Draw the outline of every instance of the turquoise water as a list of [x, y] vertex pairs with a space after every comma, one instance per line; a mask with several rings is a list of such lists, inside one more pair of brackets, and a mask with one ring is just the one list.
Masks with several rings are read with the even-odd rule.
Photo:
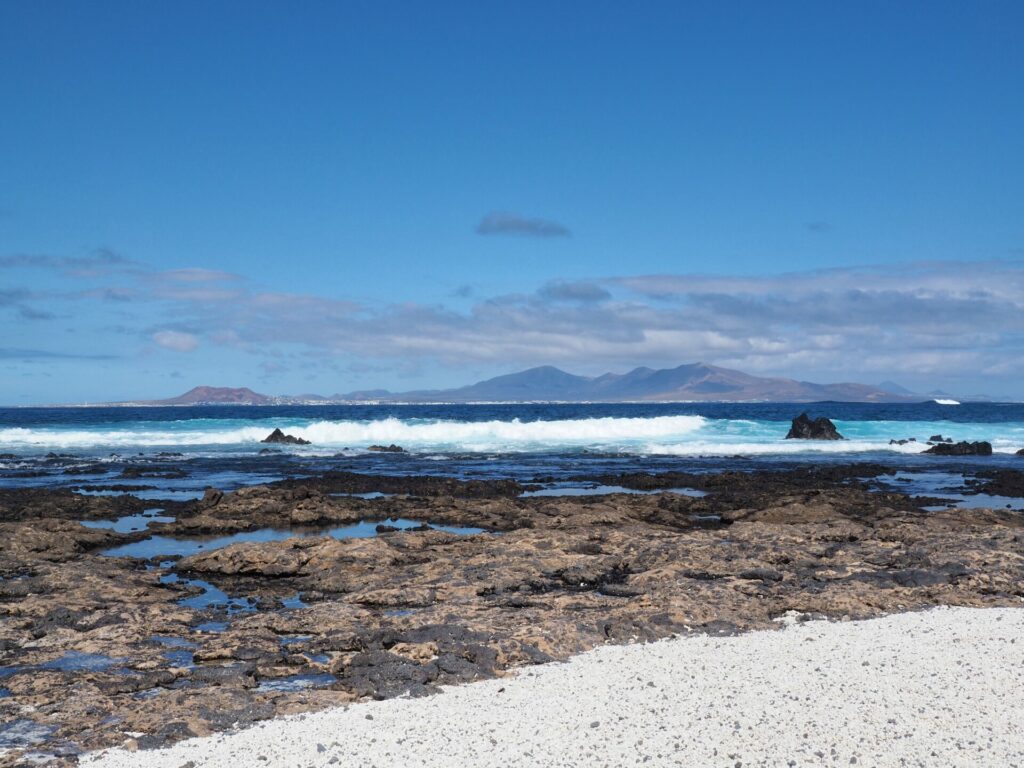
[[[562, 478], [630, 471], [753, 469], [766, 465], [874, 461], [919, 469], [952, 460], [922, 455], [929, 437], [938, 433], [957, 441], [989, 441], [995, 455], [958, 461], [987, 466], [1020, 466], [1016, 452], [1024, 447], [1024, 404], [970, 403], [952, 406], [928, 402], [912, 404], [773, 404], [745, 403], [448, 405], [368, 406], [0, 409], [0, 486], [65, 485], [84, 493], [111, 494], [130, 492], [139, 498], [174, 501], [198, 498], [207, 486], [226, 489], [335, 470], [383, 474], [430, 474], [469, 478], [512, 477], [526, 481], [539, 476]], [[784, 440], [792, 418], [804, 412], [833, 419], [846, 441]], [[275, 428], [312, 441], [308, 446], [268, 446], [260, 441]], [[406, 449], [401, 453], [374, 453], [369, 447], [394, 443]], [[916, 437], [916, 441], [897, 446], [889, 441]]]
[[[578, 419], [461, 421], [446, 419], [392, 418], [367, 421], [338, 421], [280, 418], [257, 424], [243, 419], [199, 419], [169, 422], [96, 423], [88, 426], [0, 427], [0, 451], [29, 456], [45, 451], [70, 451], [76, 454], [104, 452], [102, 460], [110, 460], [109, 452], [170, 449], [187, 453], [255, 453], [268, 447], [260, 442], [274, 427], [311, 441], [311, 446], [289, 446], [273, 448], [306, 455], [328, 452], [364, 453], [370, 445], [395, 443], [413, 452], [525, 452], [586, 449], [625, 452], [640, 455], [675, 455], [838, 452], [847, 453], [887, 450], [903, 453], [921, 452], [928, 437], [939, 432], [956, 440], [989, 440], [997, 452], [1011, 453], [1024, 447], [1024, 421], [982, 422], [951, 422], [940, 419], [890, 420], [833, 420], [847, 440], [840, 443], [783, 441], [790, 424], [788, 420], [748, 419], [716, 419], [698, 415], [664, 415], [645, 417], [620, 417], [604, 416]], [[916, 437], [919, 444], [889, 447], [889, 440]]]
[[[267, 447], [260, 442], [274, 427], [312, 442], [310, 446], [274, 446], [274, 450], [311, 454], [326, 450], [362, 453], [371, 445], [396, 443], [411, 451], [516, 452], [586, 449], [651, 454], [682, 455], [713, 452], [853, 452], [884, 449], [912, 454], [923, 446], [888, 447], [888, 440], [915, 437], [921, 442], [938, 432], [958, 440], [990, 440], [997, 451], [1010, 452], [1024, 447], [1024, 405], [973, 403], [953, 407], [929, 403], [891, 405], [838, 403], [802, 404], [553, 404], [511, 405], [252, 407], [24, 409], [0, 409], [0, 451], [29, 456], [46, 450], [98, 454], [100, 450], [124, 454], [135, 448], [157, 452], [254, 453]], [[809, 444], [783, 440], [791, 418], [803, 411], [831, 417], [848, 440], [841, 444]]]

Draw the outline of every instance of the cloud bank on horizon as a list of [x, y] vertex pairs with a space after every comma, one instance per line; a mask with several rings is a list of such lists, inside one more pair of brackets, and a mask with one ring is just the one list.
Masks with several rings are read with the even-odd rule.
[[[118, 359], [175, 376], [183, 366], [204, 382], [223, 383], [223, 361], [233, 360], [231, 380], [242, 384], [257, 379], [279, 391], [299, 391], [302, 382], [314, 382], [329, 391], [345, 390], [348, 382], [389, 385], [399, 376], [418, 386], [466, 382], [477, 372], [499, 373], [537, 364], [555, 364], [583, 374], [628, 369], [637, 365], [668, 366], [699, 360], [753, 372], [827, 381], [854, 380], [871, 383], [887, 379], [954, 388], [961, 373], [970, 373], [958, 386], [1013, 396], [1024, 369], [1024, 261], [930, 262], [813, 270], [770, 275], [720, 276], [709, 274], [629, 275], [545, 282], [532, 292], [501, 294], [477, 299], [465, 308], [416, 302], [364, 303], [328, 295], [275, 291], [249, 276], [194, 267], [163, 270], [106, 251], [79, 257], [15, 256], [0, 258], [0, 271], [8, 283], [46, 271], [51, 281], [47, 290], [14, 287], [0, 292], [0, 312], [7, 327], [45, 328], [50, 344], [36, 349], [20, 344], [0, 350], [0, 358], [36, 369], [44, 363], [98, 364]], [[51, 331], [68, 322], [92, 329], [86, 345]], [[4, 397], [18, 394], [8, 382]]]

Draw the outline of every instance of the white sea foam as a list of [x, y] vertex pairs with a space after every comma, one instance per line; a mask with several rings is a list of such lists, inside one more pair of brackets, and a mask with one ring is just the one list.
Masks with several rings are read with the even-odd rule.
[[[523, 452], [591, 449], [643, 455], [714, 456], [788, 454], [853, 454], [883, 451], [904, 454], [918, 454], [928, 447], [924, 440], [931, 434], [946, 430], [958, 440], [990, 440], [996, 453], [1013, 453], [1024, 445], [1024, 424], [1018, 422], [998, 424], [951, 424], [947, 422], [841, 422], [836, 425], [849, 439], [841, 441], [783, 440], [789, 422], [715, 419], [692, 415], [639, 418], [610, 417], [535, 421], [512, 420], [468, 421], [388, 418], [369, 421], [291, 421], [280, 419], [259, 422], [204, 419], [107, 425], [91, 429], [33, 428], [0, 428], [0, 451], [37, 452], [75, 450], [120, 453], [127, 450], [174, 449], [213, 454], [229, 451], [254, 452], [263, 447], [260, 442], [274, 427], [312, 442], [312, 446], [292, 448], [309, 455], [333, 455], [345, 449], [359, 454], [372, 444], [397, 444], [413, 452], [435, 456], [467, 452]], [[919, 441], [891, 445], [888, 439], [917, 435]]]
[[393, 418], [369, 422], [317, 422], [292, 432], [317, 444], [349, 444], [394, 443], [410, 446], [449, 446], [464, 450], [484, 450], [521, 447], [615, 445], [624, 442], [671, 439], [697, 432], [705, 423], [705, 418], [697, 416], [663, 416], [650, 418], [595, 418], [571, 420], [458, 422], [454, 421], [408, 422]]
[[888, 451], [904, 454], [919, 454], [929, 447], [926, 443], [889, 444], [884, 442], [861, 440], [825, 441], [813, 440], [781, 440], [770, 442], [717, 442], [696, 440], [695, 441], [664, 445], [650, 444], [644, 446], [643, 453], [679, 456], [721, 456], [742, 455], [746, 456], [812, 453], [828, 453], [832, 454]]
[[[700, 429], [706, 422], [701, 416], [662, 416], [650, 418], [601, 418], [543, 421], [405, 421], [394, 418], [371, 421], [320, 421], [304, 424], [275, 424], [285, 432], [305, 439], [320, 447], [345, 447], [395, 443], [412, 448], [453, 448], [464, 451], [505, 449], [514, 450], [582, 446], [617, 445], [639, 441], [680, 439]], [[73, 430], [13, 428], [0, 430], [0, 446], [57, 449], [133, 446], [219, 446], [256, 444], [274, 428], [263, 425], [204, 429]]]
[[37, 429], [16, 428], [0, 429], [0, 446], [11, 448], [73, 449], [99, 447], [218, 445], [222, 446], [255, 442], [265, 437], [270, 430], [264, 427], [243, 427], [229, 430], [125, 430], [121, 429], [91, 430]]

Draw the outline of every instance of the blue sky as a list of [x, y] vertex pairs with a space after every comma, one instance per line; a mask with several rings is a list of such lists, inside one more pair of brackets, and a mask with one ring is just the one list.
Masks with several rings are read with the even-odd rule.
[[268, 393], [337, 392], [380, 386], [398, 389], [450, 385], [535, 364], [556, 364], [581, 374], [704, 360], [754, 372], [820, 380], [898, 381], [908, 386], [1020, 397], [1024, 358], [1024, 55], [1018, 40], [1024, 13], [1020, 3], [316, 3], [41, 2], [0, 3], [0, 404], [167, 396], [197, 384], [246, 385]]

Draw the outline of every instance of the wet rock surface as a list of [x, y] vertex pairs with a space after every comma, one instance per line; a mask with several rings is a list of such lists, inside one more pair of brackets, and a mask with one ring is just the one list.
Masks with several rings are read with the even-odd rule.
[[[76, 751], [127, 743], [147, 748], [287, 713], [309, 711], [360, 699], [435, 693], [439, 686], [501, 675], [515, 667], [563, 658], [601, 644], [630, 642], [692, 632], [730, 633], [775, 626], [773, 619], [791, 610], [834, 619], [861, 618], [936, 605], [1020, 605], [1024, 594], [1024, 518], [1006, 510], [960, 509], [923, 513], [921, 499], [871, 488], [886, 467], [854, 465], [780, 472], [608, 476], [589, 480], [643, 491], [687, 487], [708, 492], [702, 497], [665, 493], [520, 498], [526, 487], [511, 481], [458, 481], [441, 477], [386, 477], [336, 473], [224, 493], [212, 489], [200, 500], [161, 505], [167, 521], [136, 532], [87, 527], [79, 521], [114, 520], [153, 505], [130, 497], [82, 497], [66, 491], [6, 490], [0, 492], [0, 684], [0, 721], [18, 724], [0, 764], [16, 764], [25, 749], [71, 764]], [[219, 536], [262, 529], [291, 530], [296, 537], [243, 543], [151, 560], [103, 556], [103, 550], [156, 535], [171, 538]], [[401, 529], [391, 524], [367, 538], [334, 539], [324, 532], [333, 527], [392, 519], [417, 520], [432, 526]], [[1024, 487], [1024, 472], [979, 473], [973, 487], [987, 493]], [[483, 528], [485, 533], [458, 536], [437, 525]], [[342, 495], [374, 491], [395, 495], [371, 499]]]
[[275, 428], [269, 435], [260, 442], [264, 443], [277, 444], [308, 445], [312, 444], [308, 440], [291, 435], [283, 433], [281, 429]]
[[983, 441], [977, 441], [973, 442], [963, 441], [956, 443], [949, 441], [944, 442], [939, 442], [924, 451], [927, 454], [943, 456], [991, 456], [993, 452], [992, 446], [989, 442]]
[[837, 429], [832, 421], [825, 417], [821, 417], [812, 420], [805, 412], [793, 419], [791, 427], [785, 439], [832, 440], [840, 440], [844, 439]]

